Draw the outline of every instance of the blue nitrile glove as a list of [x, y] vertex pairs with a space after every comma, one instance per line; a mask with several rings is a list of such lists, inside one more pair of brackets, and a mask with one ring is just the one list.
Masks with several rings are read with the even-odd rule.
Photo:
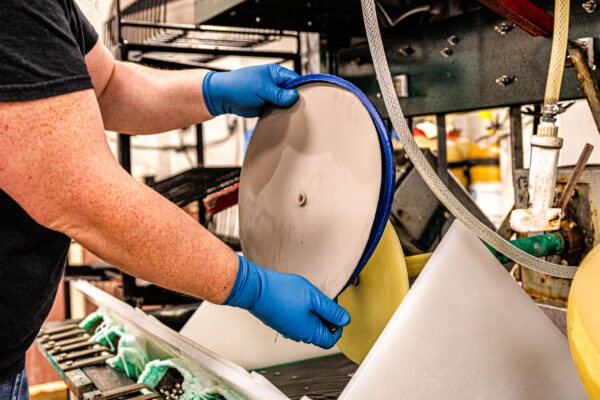
[[[287, 338], [313, 344], [325, 348], [332, 348], [342, 335], [342, 327], [350, 323], [350, 316], [344, 309], [326, 296], [306, 279], [298, 275], [279, 272], [263, 268], [247, 260], [239, 255], [239, 267], [236, 281], [230, 294], [223, 304], [246, 309], [264, 323], [282, 334]], [[320, 318], [340, 327], [332, 334], [323, 323]]]
[[300, 97], [295, 89], [282, 89], [281, 85], [299, 76], [297, 73], [275, 64], [270, 64], [243, 68], [228, 72], [216, 72], [212, 71], [206, 74], [203, 83], [203, 98], [208, 111], [214, 116], [230, 113], [249, 118], [259, 116], [265, 106], [270, 103], [286, 107], [293, 105]]

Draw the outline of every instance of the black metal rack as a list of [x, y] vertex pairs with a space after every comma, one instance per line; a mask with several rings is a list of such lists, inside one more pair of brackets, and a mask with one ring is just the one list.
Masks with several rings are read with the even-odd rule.
[[195, 68], [202, 67], [214, 69], [205, 63], [221, 56], [247, 56], [279, 59], [283, 61], [293, 60], [295, 71], [300, 69], [299, 44], [296, 52], [260, 50], [255, 47], [286, 37], [294, 38], [298, 44], [300, 32], [271, 29], [227, 27], [166, 23], [166, 13], [168, 0], [138, 0], [121, 11], [120, 0], [116, 0], [114, 13], [105, 24], [104, 29], [105, 44], [118, 59], [134, 61], [154, 66], [177, 68]]
[[[167, 5], [170, 0], [137, 0], [125, 8], [121, 8], [121, 0], [115, 0], [113, 14], [104, 25], [104, 43], [111, 51], [117, 60], [134, 62], [154, 67], [173, 69], [204, 68], [219, 71], [223, 70], [209, 65], [208, 62], [224, 56], [245, 56], [292, 61], [297, 72], [301, 69], [300, 56], [299, 32], [272, 29], [240, 28], [167, 23]], [[175, 304], [193, 302], [198, 300], [153, 286], [141, 287], [136, 284], [135, 278], [123, 273], [123, 296], [128, 303], [137, 306], [145, 304]], [[118, 134], [118, 159], [123, 168], [131, 173], [131, 137], [125, 134]], [[200, 123], [196, 128], [197, 143], [196, 147], [198, 163], [194, 176], [205, 175], [207, 179], [213, 179], [223, 171], [207, 171], [207, 174], [198, 174], [204, 167], [203, 129]], [[276, 51], [262, 50], [256, 47], [284, 38], [289, 37], [296, 39], [296, 51]], [[201, 209], [199, 215], [200, 223], [207, 224]], [[240, 243], [230, 240], [227, 243], [234, 247]]]

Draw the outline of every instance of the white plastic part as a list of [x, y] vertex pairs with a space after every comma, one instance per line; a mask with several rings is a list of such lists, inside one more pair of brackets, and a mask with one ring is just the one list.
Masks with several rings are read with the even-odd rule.
[[557, 208], [552, 208], [535, 210], [531, 208], [527, 209], [516, 209], [512, 211], [510, 219], [511, 228], [517, 232], [524, 233], [535, 232], [552, 231], [560, 229], [560, 224], [561, 210]]
[[325, 350], [310, 344], [301, 343], [285, 338], [272, 329], [262, 323], [248, 312], [237, 308], [214, 305], [205, 301], [196, 311], [180, 331], [182, 335], [249, 370], [261, 368], [339, 353], [340, 351], [335, 347], [329, 350]]
[[339, 400], [390, 399], [493, 399], [562, 400], [587, 398], [572, 361], [566, 338], [516, 283], [480, 240], [457, 220], [448, 232], [369, 354], [359, 368], [342, 394]]
[[130, 330], [141, 333], [150, 340], [164, 352], [173, 357], [181, 357], [190, 361], [204, 370], [217, 381], [234, 389], [249, 400], [288, 400], [290, 399], [259, 373], [253, 372], [249, 373], [245, 369], [231, 361], [197, 344], [161, 323], [138, 308], [134, 308], [85, 281], [76, 281], [70, 285], [82, 293], [95, 304], [110, 311], [111, 316]]
[[552, 207], [554, 201], [559, 153], [562, 146], [562, 139], [555, 137], [541, 137], [536, 135], [532, 137], [531, 148], [531, 163], [529, 173], [529, 202], [531, 207], [527, 209], [517, 209], [512, 211], [510, 222], [512, 230], [522, 233], [560, 230], [561, 213], [560, 209]]
[[316, 82], [298, 86], [299, 100], [290, 108], [270, 108], [258, 121], [247, 150], [240, 177], [239, 199], [240, 239], [244, 255], [251, 261], [270, 269], [298, 274], [305, 277], [331, 298], [337, 296], [347, 283], [357, 266], [366, 247], [374, 222], [379, 199], [382, 176], [382, 158], [378, 132], [369, 112], [355, 94], [344, 88], [326, 82]]

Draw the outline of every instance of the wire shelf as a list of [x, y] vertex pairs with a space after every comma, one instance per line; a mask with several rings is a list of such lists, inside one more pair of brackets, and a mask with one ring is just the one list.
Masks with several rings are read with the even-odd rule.
[[[298, 58], [297, 52], [274, 51], [262, 51], [258, 47], [288, 37], [298, 38], [300, 33], [293, 31], [283, 31], [271, 29], [249, 28], [167, 23], [167, 5], [170, 0], [138, 0], [119, 11], [119, 1], [115, 2], [113, 14], [104, 25], [104, 41], [106, 46], [114, 51], [118, 50], [119, 46], [127, 46], [127, 59], [140, 62], [146, 61], [157, 66], [171, 66], [175, 68], [200, 67], [220, 56], [233, 55], [281, 58], [285, 60]], [[167, 57], [158, 53], [173, 53]]]

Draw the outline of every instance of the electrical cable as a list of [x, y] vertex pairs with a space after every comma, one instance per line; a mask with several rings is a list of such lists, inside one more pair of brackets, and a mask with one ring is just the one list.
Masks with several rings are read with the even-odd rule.
[[404, 13], [394, 20], [390, 16], [384, 8], [380, 3], [376, 1], [377, 6], [381, 12], [381, 14], [389, 25], [390, 27], [394, 27], [399, 23], [409, 17], [415, 14], [431, 11], [432, 7], [431, 5], [422, 6], [410, 10]]
[[[179, 152], [184, 151], [191, 150], [196, 148], [196, 144], [186, 144], [182, 143], [181, 145], [165, 145], [157, 146], [137, 144], [132, 143], [131, 146], [132, 149], [148, 151], [174, 151]], [[235, 134], [235, 132], [228, 132], [228, 134], [221, 138], [205, 143], [204, 144], [205, 147], [211, 147], [219, 145], [224, 143], [231, 139]], [[106, 134], [108, 140], [113, 143], [117, 143], [117, 139], [110, 135]]]
[[414, 139], [404, 117], [397, 97], [394, 88], [381, 37], [374, 0], [361, 0], [363, 16], [369, 45], [377, 77], [389, 116], [407, 154], [417, 170], [430, 189], [452, 214], [472, 231], [481, 239], [512, 260], [535, 271], [552, 276], [564, 278], [573, 278], [577, 270], [576, 266], [565, 266], [552, 263], [539, 259], [515, 247], [481, 222], [451, 193], [427, 161]]

